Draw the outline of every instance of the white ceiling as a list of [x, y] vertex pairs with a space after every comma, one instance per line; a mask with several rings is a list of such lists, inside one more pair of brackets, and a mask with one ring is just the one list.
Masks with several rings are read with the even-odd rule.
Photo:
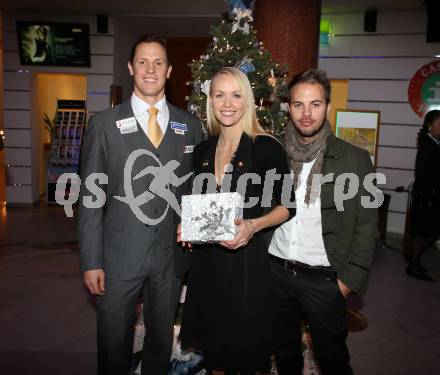
[[[5, 13], [26, 14], [56, 14], [85, 15], [106, 14], [112, 16], [140, 16], [144, 15], [157, 16], [196, 16], [200, 17], [207, 16], [217, 16], [227, 11], [228, 7], [226, 0], [164, 0], [160, 1], [154, 0], [61, 0], [57, 1], [51, 0], [1, 0], [0, 10]], [[375, 8], [379, 10], [424, 10], [423, 0], [322, 0], [323, 13], [338, 13], [363, 11], [369, 8]]]

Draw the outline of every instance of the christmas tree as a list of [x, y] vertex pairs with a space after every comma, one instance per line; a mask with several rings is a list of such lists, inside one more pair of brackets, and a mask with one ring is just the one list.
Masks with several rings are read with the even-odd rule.
[[190, 65], [193, 81], [186, 83], [192, 86], [192, 95], [187, 98], [190, 110], [206, 123], [206, 102], [209, 91], [211, 77], [222, 67], [229, 66], [238, 68], [248, 76], [254, 93], [258, 118], [261, 124], [268, 132], [277, 137], [282, 137], [284, 133], [284, 127], [287, 122], [287, 106], [285, 102], [287, 91], [285, 80], [287, 73], [287, 68], [273, 62], [269, 51], [265, 49], [262, 42], [258, 41], [256, 31], [251, 24], [253, 17], [249, 2], [229, 0], [230, 7], [229, 20], [224, 20], [217, 26], [211, 27], [212, 42], [207, 48], [206, 54], [200, 56], [200, 60], [194, 60]]

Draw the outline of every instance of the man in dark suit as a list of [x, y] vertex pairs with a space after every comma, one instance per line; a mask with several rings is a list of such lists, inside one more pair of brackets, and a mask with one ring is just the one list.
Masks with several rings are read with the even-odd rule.
[[[368, 186], [366, 176], [374, 172], [369, 153], [334, 136], [327, 118], [330, 107], [330, 83], [324, 71], [312, 69], [294, 77], [289, 86], [290, 99], [289, 111], [292, 122], [286, 128], [286, 148], [294, 178], [296, 201], [296, 216], [276, 229], [269, 248], [278, 315], [276, 321], [279, 340], [277, 355], [278, 371], [280, 375], [300, 375], [303, 371], [303, 362], [301, 336], [301, 321], [309, 325], [316, 359], [323, 375], [347, 375], [353, 373], [349, 364], [349, 353], [345, 343], [347, 335], [346, 298], [350, 292], [358, 293], [365, 290], [375, 248], [375, 237], [377, 229], [377, 208], [381, 193], [374, 185]], [[360, 185], [349, 200], [346, 193], [349, 184], [356, 183], [355, 179]], [[321, 175], [325, 176], [317, 186], [314, 176]], [[377, 203], [372, 205], [364, 204], [367, 200]]]
[[[98, 375], [127, 375], [130, 369], [136, 304], [142, 294], [144, 301], [144, 319], [146, 327], [142, 364], [142, 374], [167, 374], [171, 353], [173, 330], [173, 324], [180, 286], [179, 278], [185, 271], [189, 263], [188, 255], [176, 246], [176, 233], [179, 217], [172, 208], [176, 208], [174, 197], [180, 202], [181, 195], [189, 192], [193, 148], [201, 139], [201, 122], [188, 113], [171, 105], [165, 98], [165, 84], [172, 70], [165, 46], [161, 40], [153, 37], [143, 37], [133, 46], [128, 68], [134, 82], [134, 91], [130, 100], [92, 117], [87, 127], [82, 153], [81, 177], [82, 181], [79, 218], [80, 257], [84, 283], [91, 293], [96, 295], [98, 335]], [[97, 188], [104, 190], [106, 199], [104, 204], [97, 204], [99, 194], [89, 194]], [[108, 177], [96, 178], [100, 173]], [[83, 184], [88, 177], [89, 183]], [[90, 189], [92, 181], [94, 188]]]

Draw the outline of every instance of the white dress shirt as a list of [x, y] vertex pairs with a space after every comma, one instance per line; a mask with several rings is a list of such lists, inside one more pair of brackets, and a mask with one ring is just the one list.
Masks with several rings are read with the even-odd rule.
[[[148, 123], [149, 115], [148, 111], [151, 105], [142, 100], [137, 96], [133, 92], [131, 99], [131, 104], [133, 111], [135, 117], [145, 134], [148, 136]], [[169, 120], [169, 110], [167, 105], [165, 95], [164, 97], [154, 104], [154, 105], [159, 111], [157, 115], [157, 121], [164, 135], [167, 129], [168, 124]]]
[[318, 197], [315, 202], [311, 203], [307, 206], [304, 201], [306, 191], [307, 179], [315, 160], [303, 164], [298, 186], [295, 192], [296, 205], [296, 216], [279, 227], [275, 232], [269, 247], [269, 253], [280, 258], [297, 261], [313, 266], [329, 266], [330, 264], [326, 254], [322, 236], [321, 207], [321, 201]]

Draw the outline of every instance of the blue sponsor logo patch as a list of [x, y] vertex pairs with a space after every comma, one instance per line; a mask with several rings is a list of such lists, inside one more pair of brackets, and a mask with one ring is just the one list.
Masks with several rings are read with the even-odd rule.
[[170, 122], [170, 124], [171, 128], [175, 130], [179, 130], [184, 132], [187, 131], [187, 125], [185, 124], [180, 123], [176, 122]]

